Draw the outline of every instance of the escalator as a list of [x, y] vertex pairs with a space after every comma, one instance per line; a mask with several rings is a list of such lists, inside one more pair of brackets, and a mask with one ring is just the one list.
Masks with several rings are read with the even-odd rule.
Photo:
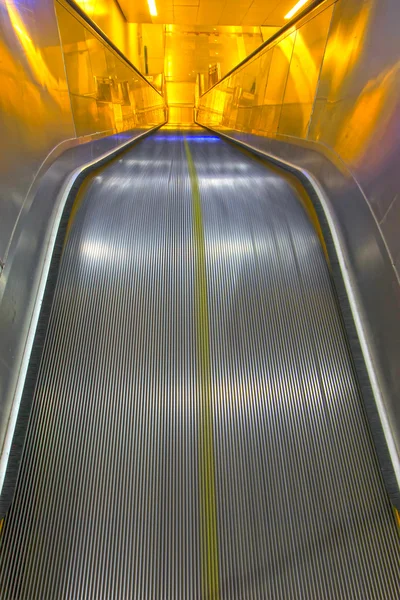
[[395, 519], [380, 474], [324, 248], [306, 209], [301, 188], [287, 175], [204, 130], [172, 131], [164, 127], [86, 178], [73, 207], [65, 240], [14, 500], [4, 525], [1, 548], [0, 591], [1, 599], [251, 599], [255, 598], [310, 599], [394, 599], [400, 597], [400, 541]]

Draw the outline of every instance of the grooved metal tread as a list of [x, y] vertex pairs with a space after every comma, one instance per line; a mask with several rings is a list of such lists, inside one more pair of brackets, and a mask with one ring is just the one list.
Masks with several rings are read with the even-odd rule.
[[63, 253], [15, 498], [5, 525], [1, 548], [0, 593], [1, 599], [257, 599], [396, 599], [400, 597], [400, 539], [376, 462], [330, 276], [321, 246], [292, 181], [224, 142], [199, 130], [183, 133], [161, 129], [90, 177], [75, 204]]

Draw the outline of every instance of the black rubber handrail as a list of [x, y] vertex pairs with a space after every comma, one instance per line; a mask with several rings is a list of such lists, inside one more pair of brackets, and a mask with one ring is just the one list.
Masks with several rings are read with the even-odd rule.
[[313, 0], [313, 1], [289, 21], [245, 58], [227, 73], [218, 81], [200, 95], [200, 98], [204, 96], [214, 88], [253, 58], [260, 52], [278, 38], [283, 33], [289, 29], [308, 14], [313, 11], [316, 7], [328, 0]]
[[115, 51], [142, 79], [158, 93], [165, 102], [165, 99], [158, 89], [150, 82], [146, 79], [138, 69], [107, 36], [100, 27], [98, 27], [94, 21], [84, 12], [74, 0], [62, 0], [67, 4], [76, 12], [77, 12], [82, 19], [93, 29], [94, 29], [99, 36]]

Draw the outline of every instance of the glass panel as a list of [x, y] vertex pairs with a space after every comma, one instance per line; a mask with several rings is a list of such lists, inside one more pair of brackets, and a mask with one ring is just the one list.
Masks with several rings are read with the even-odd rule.
[[270, 135], [274, 134], [277, 130], [287, 77], [289, 69], [296, 32], [293, 32], [281, 41], [273, 48], [269, 74], [263, 101], [263, 107], [260, 125], [261, 130]]
[[309, 122], [311, 115], [322, 61], [330, 22], [333, 10], [332, 6], [304, 25], [297, 33], [280, 119], [279, 126], [279, 132], [304, 138], [307, 134]]
[[256, 106], [261, 106], [265, 95], [265, 91], [269, 75], [273, 52], [270, 48], [268, 51], [264, 52], [264, 54], [260, 56], [259, 63], [260, 61], [260, 69], [258, 78], [257, 87], [254, 104]]
[[258, 77], [260, 69], [260, 60], [253, 60], [242, 69], [242, 90], [239, 103], [239, 106], [247, 108], [252, 106], [255, 98], [258, 85]]
[[162, 97], [143, 79], [91, 29], [78, 17], [71, 14], [67, 8], [57, 2], [57, 13], [65, 60], [66, 70], [76, 131], [78, 136], [101, 132], [110, 133], [124, 131], [138, 126], [145, 127], [156, 124], [161, 124], [164, 120], [164, 102]]
[[290, 135], [303, 137], [307, 135], [308, 125], [311, 115], [333, 9], [333, 5], [295, 30], [285, 34], [270, 46], [260, 51], [256, 57], [241, 67], [229, 77], [199, 99], [199, 122], [260, 135], [273, 136], [279, 132]]

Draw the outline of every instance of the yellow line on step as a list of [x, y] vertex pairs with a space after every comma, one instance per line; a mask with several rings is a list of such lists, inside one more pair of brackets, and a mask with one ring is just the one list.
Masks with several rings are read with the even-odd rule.
[[185, 148], [192, 191], [193, 229], [195, 252], [195, 283], [194, 288], [197, 350], [202, 403], [200, 409], [199, 442], [200, 505], [201, 535], [202, 582], [205, 598], [216, 600], [220, 599], [219, 584], [219, 558], [217, 532], [217, 517], [215, 471], [213, 425], [211, 402], [211, 379], [209, 337], [209, 316], [208, 311], [204, 229], [199, 186], [197, 174], [188, 142], [184, 139]]

